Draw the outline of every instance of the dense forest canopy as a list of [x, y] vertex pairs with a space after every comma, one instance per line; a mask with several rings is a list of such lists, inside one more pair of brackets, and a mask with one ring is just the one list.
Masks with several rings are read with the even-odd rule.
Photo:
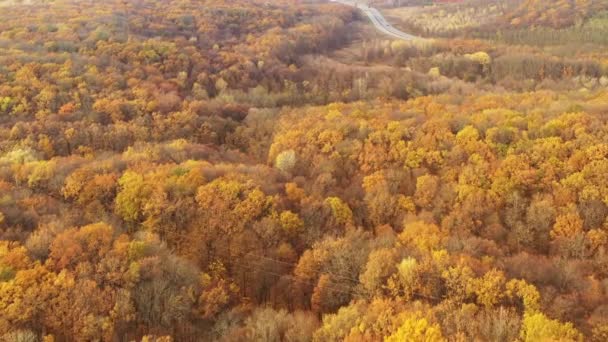
[[0, 341], [608, 341], [608, 33], [608, 4], [601, 0], [425, 1], [383, 1], [381, 11], [401, 29], [427, 38], [414, 41], [391, 40], [377, 32], [356, 8], [329, 2], [285, 0], [106, 0], [0, 0]]

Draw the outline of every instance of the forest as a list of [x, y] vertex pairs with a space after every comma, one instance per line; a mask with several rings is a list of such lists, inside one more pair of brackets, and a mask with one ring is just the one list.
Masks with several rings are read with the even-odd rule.
[[378, 33], [359, 9], [327, 1], [271, 0], [0, 0], [0, 342], [127, 341], [158, 342], [200, 341], [321, 342], [608, 341], [608, 2], [601, 0], [493, 0], [372, 2], [397, 28], [422, 37], [408, 42]]

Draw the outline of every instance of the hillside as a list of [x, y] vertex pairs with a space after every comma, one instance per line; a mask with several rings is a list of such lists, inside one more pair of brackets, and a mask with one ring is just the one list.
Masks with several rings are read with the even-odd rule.
[[25, 6], [3, 1], [0, 20], [0, 341], [140, 341], [144, 342], [199, 341], [448, 341], [608, 341], [608, 59], [605, 3], [597, 1], [531, 1], [504, 2], [484, 0], [380, 8], [389, 25], [427, 38], [403, 41], [386, 34], [354, 7], [328, 2], [285, 0], [107, 0], [56, 0]]
[[[486, 0], [469, 0], [457, 2], [436, 3], [432, 5], [428, 3], [406, 4], [385, 7], [384, 11], [393, 19], [408, 30], [427, 36], [442, 36], [447, 37], [481, 35], [485, 37], [489, 34], [498, 32], [507, 34], [519, 30], [553, 32], [551, 36], [564, 35], [564, 30], [580, 38], [596, 34], [598, 38], [605, 35], [605, 25], [593, 25], [594, 21], [601, 20], [603, 12], [608, 10], [608, 3], [600, 0], [576, 1], [572, 0], [556, 1], [512, 0], [508, 1]], [[590, 26], [599, 31], [591, 30]], [[545, 37], [550, 36], [545, 33]]]
[[575, 24], [579, 24], [594, 14], [608, 9], [608, 2], [601, 0], [562, 0], [554, 1], [532, 0], [525, 0], [517, 8], [505, 14], [504, 18], [511, 26], [516, 27], [543, 26], [555, 28], [564, 28]]

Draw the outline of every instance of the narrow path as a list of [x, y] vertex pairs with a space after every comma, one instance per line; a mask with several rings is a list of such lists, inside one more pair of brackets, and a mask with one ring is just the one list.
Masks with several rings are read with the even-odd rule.
[[401, 31], [394, 28], [391, 24], [387, 22], [383, 15], [375, 8], [349, 0], [331, 0], [331, 1], [358, 8], [367, 15], [377, 30], [398, 39], [409, 40], [422, 39], [412, 35]]

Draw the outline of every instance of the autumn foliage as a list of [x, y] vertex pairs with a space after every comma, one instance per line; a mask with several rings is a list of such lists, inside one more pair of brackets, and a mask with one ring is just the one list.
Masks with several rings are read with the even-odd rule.
[[[516, 51], [488, 40], [459, 40], [412, 43], [357, 39], [368, 34], [355, 10], [344, 6], [293, 1], [87, 1], [58, 0], [0, 6], [0, 341], [605, 341], [608, 335], [608, 124], [607, 67], [603, 52], [580, 52], [584, 61], [525, 46]], [[573, 10], [592, 10], [597, 2], [576, 1]], [[346, 66], [348, 52], [357, 62]]]

